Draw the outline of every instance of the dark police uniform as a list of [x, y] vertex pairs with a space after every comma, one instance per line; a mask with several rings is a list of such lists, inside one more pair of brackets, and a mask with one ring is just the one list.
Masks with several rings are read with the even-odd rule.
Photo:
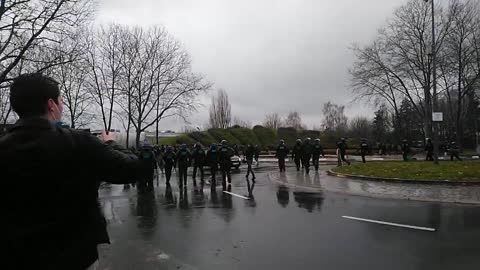
[[201, 180], [202, 184], [204, 181], [204, 166], [206, 158], [206, 156], [205, 152], [201, 146], [197, 145], [192, 154], [192, 158], [194, 163], [193, 166], [193, 178], [195, 183], [196, 173], [197, 175], [197, 169], [200, 170]]
[[366, 155], [368, 155], [369, 151], [369, 146], [367, 142], [367, 140], [366, 142], [365, 140], [361, 142], [360, 147], [360, 151], [362, 159], [362, 162], [365, 163], [366, 163]]
[[218, 168], [218, 150], [217, 145], [213, 144], [212, 144], [210, 148], [207, 152], [206, 159], [207, 162], [210, 167], [211, 177], [211, 186], [213, 189], [216, 185], [216, 175]]
[[302, 144], [301, 142], [297, 142], [294, 147], [292, 151], [292, 159], [293, 159], [296, 166], [298, 172], [300, 169], [300, 168], [302, 157]]
[[248, 177], [251, 172], [252, 176], [252, 180], [254, 181], [256, 178], [252, 168], [252, 166], [256, 150], [255, 149], [253, 146], [249, 145], [246, 150], [245, 152], [245, 156], [247, 163], [247, 173], [246, 177], [248, 178]]
[[433, 155], [434, 147], [434, 146], [431, 140], [427, 140], [425, 147], [426, 155], [426, 161], [434, 161]]
[[313, 146], [312, 153], [313, 165], [316, 171], [318, 171], [319, 167], [319, 160], [320, 156], [324, 156], [324, 153], [323, 148], [321, 144], [316, 142]]
[[285, 164], [285, 160], [289, 153], [289, 151], [288, 147], [284, 144], [279, 144], [276, 151], [276, 156], [278, 160], [278, 164], [279, 166], [280, 172], [285, 172], [286, 168]]
[[180, 187], [183, 184], [187, 185], [187, 171], [191, 161], [191, 154], [189, 150], [185, 147], [182, 147], [177, 153], [177, 164], [179, 175], [180, 183]]
[[171, 179], [172, 171], [176, 163], [176, 154], [174, 153], [172, 148], [167, 148], [167, 150], [163, 156], [164, 163], [165, 169], [166, 183], [169, 184], [170, 180]]
[[226, 145], [222, 145], [219, 150], [219, 160], [220, 168], [222, 175], [222, 185], [226, 187], [226, 181], [228, 181], [228, 183], [231, 183], [231, 165], [232, 167], [231, 159], [234, 155], [234, 152], [232, 148]]

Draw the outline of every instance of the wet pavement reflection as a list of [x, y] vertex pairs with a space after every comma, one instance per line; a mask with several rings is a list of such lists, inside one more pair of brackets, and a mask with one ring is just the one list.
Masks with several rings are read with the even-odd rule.
[[[191, 181], [186, 189], [179, 189], [177, 185], [166, 186], [161, 178], [154, 192], [138, 193], [134, 187], [126, 190], [118, 186], [103, 186], [100, 191], [100, 198], [108, 223], [112, 244], [101, 248], [100, 269], [361, 269], [477, 269], [480, 265], [477, 259], [480, 237], [480, 207], [402, 200], [369, 198], [329, 192], [325, 187], [329, 185], [327, 176], [322, 173], [307, 175], [294, 172], [278, 176], [284, 184], [270, 181], [267, 173], [258, 172], [257, 182], [245, 181], [244, 175], [234, 175], [232, 185], [223, 190], [221, 186], [213, 190], [208, 185], [193, 187]], [[341, 215], [346, 215], [435, 228], [436, 232], [424, 232], [342, 219]], [[316, 190], [301, 189], [288, 184], [294, 181], [317, 187]], [[337, 185], [346, 184], [340, 181]]]

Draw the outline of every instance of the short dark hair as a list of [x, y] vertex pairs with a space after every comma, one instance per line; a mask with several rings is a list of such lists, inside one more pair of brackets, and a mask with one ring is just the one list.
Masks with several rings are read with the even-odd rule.
[[14, 111], [22, 118], [42, 116], [47, 113], [47, 104], [49, 99], [52, 99], [57, 102], [60, 92], [58, 84], [55, 80], [40, 73], [30, 73], [21, 75], [14, 79], [10, 92], [10, 103]]

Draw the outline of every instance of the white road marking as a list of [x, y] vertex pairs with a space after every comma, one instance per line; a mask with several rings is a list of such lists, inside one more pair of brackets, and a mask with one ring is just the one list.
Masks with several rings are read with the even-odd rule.
[[419, 230], [429, 231], [433, 232], [437, 230], [433, 228], [422, 227], [409, 225], [394, 223], [387, 222], [375, 220], [361, 218], [348, 216], [342, 216], [342, 218], [350, 219], [354, 220], [367, 222], [380, 224], [393, 226], [407, 228]]
[[230, 192], [226, 191], [223, 191], [223, 192], [231, 195], [234, 196], [248, 200], [250, 200], [250, 198], [240, 195]]

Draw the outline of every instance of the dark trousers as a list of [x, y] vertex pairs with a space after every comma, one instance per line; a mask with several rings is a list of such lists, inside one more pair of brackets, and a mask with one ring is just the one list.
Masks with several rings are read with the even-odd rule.
[[229, 164], [224, 164], [220, 166], [221, 171], [222, 175], [222, 184], [225, 185], [227, 180], [229, 184], [230, 182], [231, 184], [231, 165]]
[[303, 167], [305, 168], [305, 172], [308, 174], [310, 170], [310, 158], [303, 158], [302, 161]]
[[215, 164], [211, 165], [213, 164], [210, 165], [211, 179], [212, 187], [215, 186], [216, 176], [217, 171], [218, 169], [217, 164]]
[[458, 153], [451, 153], [451, 161], [453, 161], [455, 157], [458, 161], [462, 161], [463, 160], [459, 157]]
[[168, 184], [171, 178], [173, 167], [173, 165], [165, 165], [165, 171], [166, 181]]
[[341, 152], [340, 154], [342, 162], [346, 162], [349, 166], [350, 164], [350, 162], [345, 158], [346, 154], [345, 152]]
[[404, 161], [408, 161], [408, 154], [407, 153], [403, 153], [403, 159]]
[[313, 156], [312, 160], [312, 164], [317, 172], [319, 169], [319, 160], [320, 156]]
[[255, 179], [255, 175], [253, 170], [252, 168], [253, 160], [251, 160], [247, 159], [247, 173], [246, 178], [247, 176], [247, 179], [251, 172], [253, 179]]
[[294, 159], [295, 166], [296, 164], [297, 171], [301, 170], [300, 169], [301, 159], [296, 157]]
[[146, 190], [148, 191], [152, 191], [154, 188], [153, 180], [154, 178], [154, 170], [152, 169], [149, 173], [146, 180]]
[[187, 174], [188, 166], [186, 165], [181, 165], [179, 164], [178, 168], [180, 183], [181, 186], [183, 182], [185, 184], [187, 184]]
[[433, 154], [432, 152], [427, 152], [426, 157], [426, 161], [434, 161]]
[[278, 159], [278, 163], [280, 171], [280, 172], [284, 172], [286, 170], [285, 167], [285, 158], [280, 158]]
[[361, 162], [366, 163], [366, 158], [364, 157], [366, 157], [365, 153], [363, 153], [361, 154], [362, 160], [363, 161]]
[[193, 170], [193, 176], [194, 180], [196, 178], [197, 170], [198, 169], [200, 171], [201, 181], [205, 180], [204, 179], [204, 170], [203, 165], [199, 164], [201, 165], [194, 165]]

